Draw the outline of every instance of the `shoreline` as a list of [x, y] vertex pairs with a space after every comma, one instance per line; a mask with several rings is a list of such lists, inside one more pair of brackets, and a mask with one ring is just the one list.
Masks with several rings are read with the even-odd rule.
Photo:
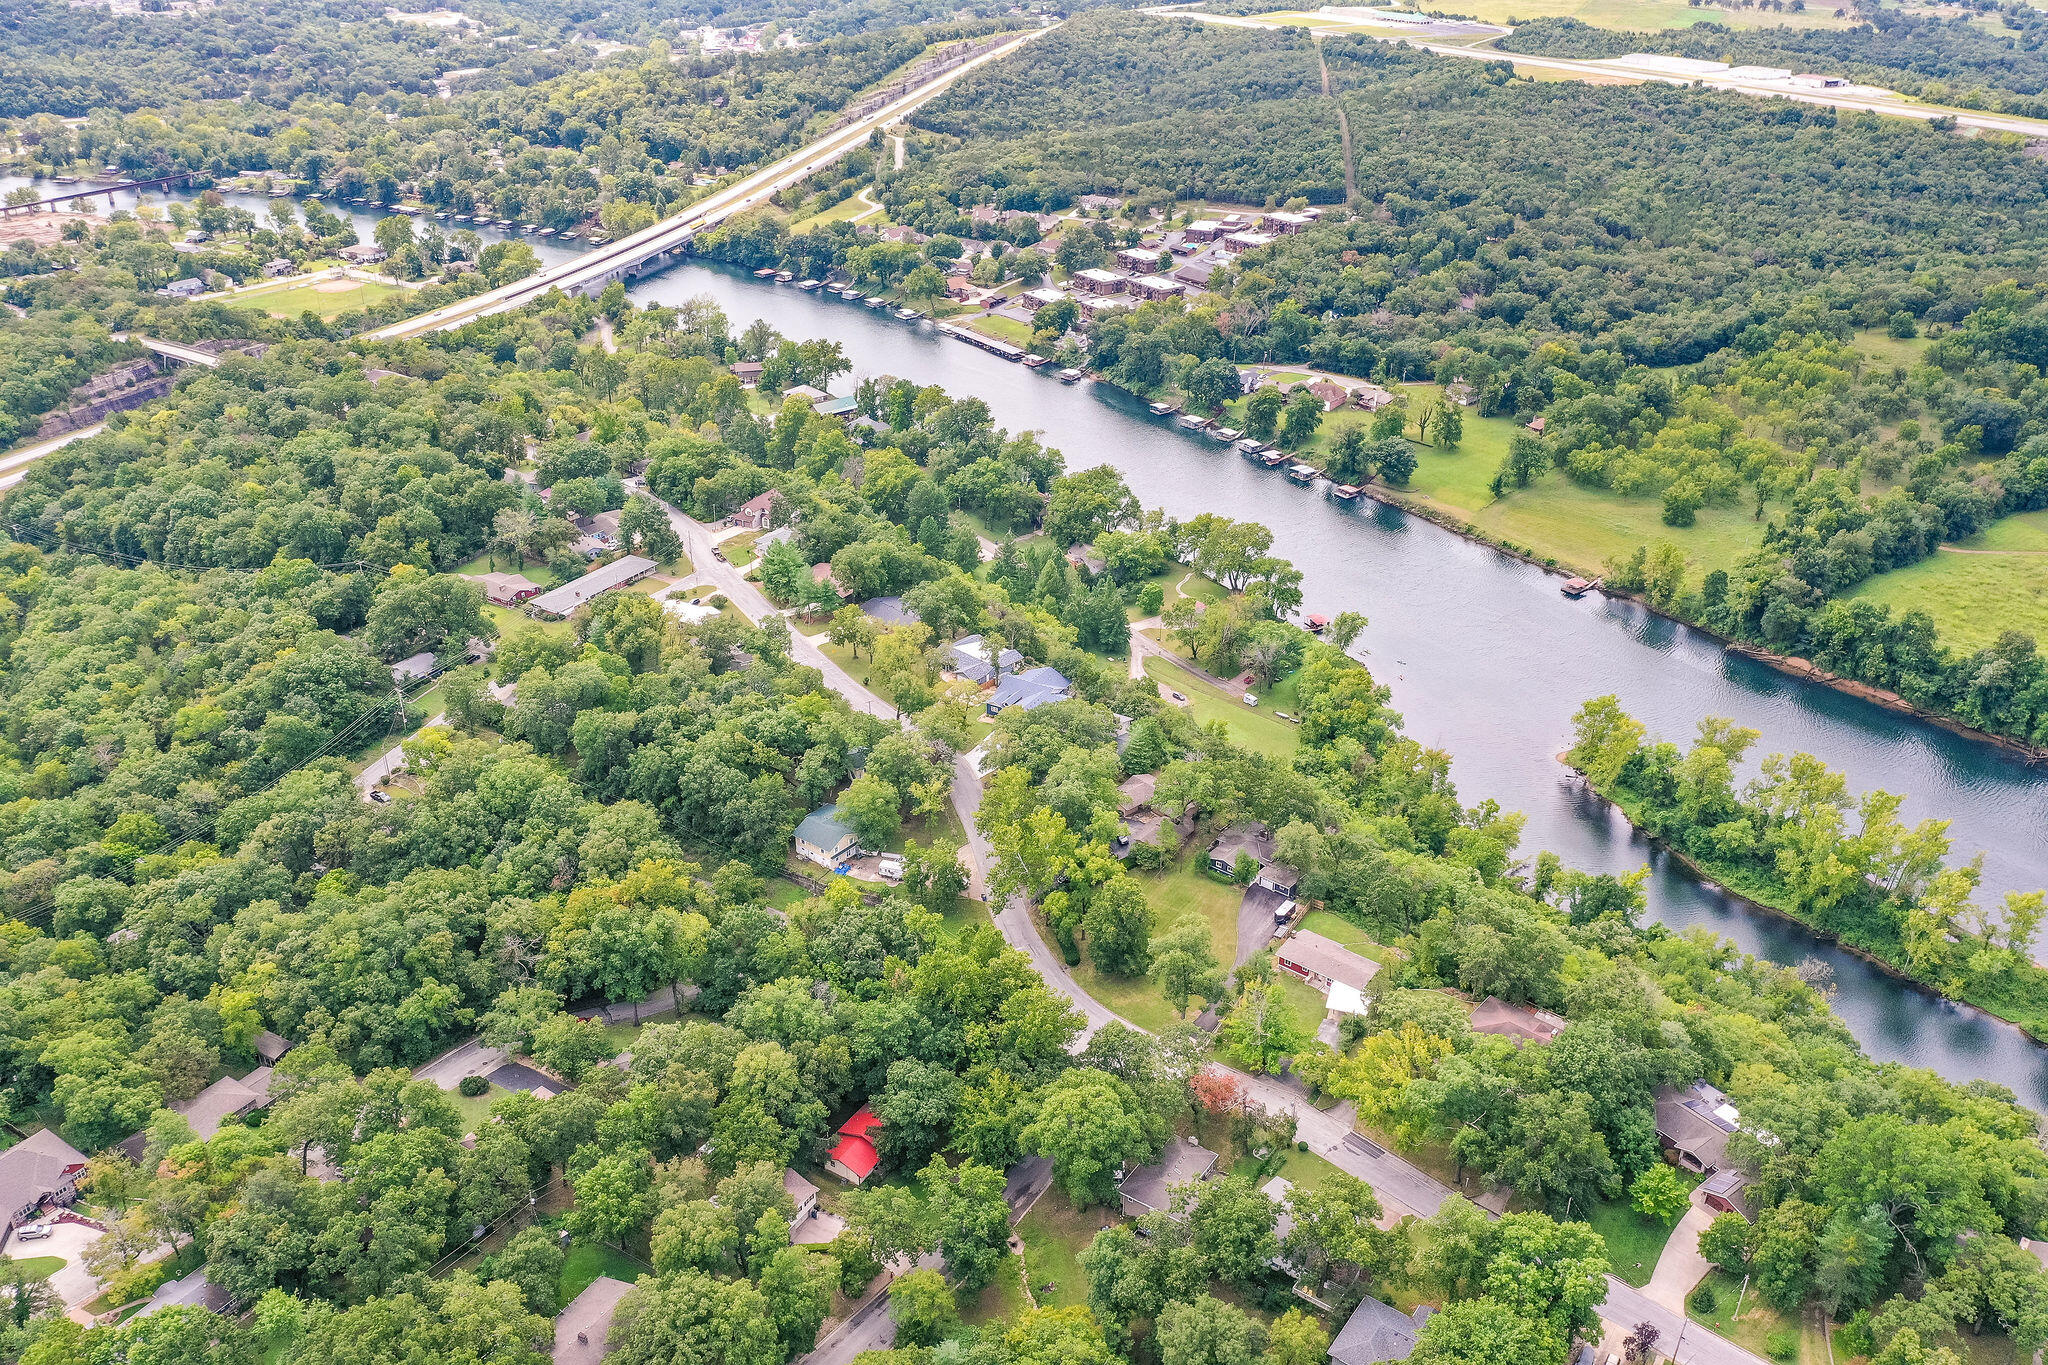
[[1556, 760], [1579, 781], [1584, 789], [1625, 820], [1633, 832], [1680, 865], [1693, 879], [1751, 910], [1796, 926], [1819, 941], [1854, 956], [1903, 986], [1957, 1008], [1973, 1011], [1987, 1019], [2016, 1030], [2033, 1043], [2048, 1046], [2048, 1037], [1979, 1003], [1951, 995], [1910, 974], [1888, 959], [1868, 949], [1844, 941], [1837, 932], [1821, 927], [1798, 914], [1734, 889], [1708, 871], [1695, 858], [1666, 839], [1643, 828], [1617, 799], [1598, 789], [1584, 772], [1571, 764], [1566, 754], [1560, 753]]

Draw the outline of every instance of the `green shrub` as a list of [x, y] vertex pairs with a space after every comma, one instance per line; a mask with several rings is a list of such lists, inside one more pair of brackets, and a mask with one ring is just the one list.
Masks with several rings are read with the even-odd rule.
[[1710, 1283], [1703, 1282], [1692, 1291], [1687, 1300], [1688, 1306], [1692, 1314], [1697, 1317], [1709, 1317], [1717, 1311], [1719, 1306], [1718, 1295]]
[[1764, 1339], [1765, 1352], [1771, 1359], [1788, 1364], [1797, 1360], [1799, 1353], [1799, 1334], [1791, 1328], [1777, 1328], [1767, 1333]]
[[489, 1082], [484, 1076], [471, 1075], [462, 1077], [457, 1086], [459, 1095], [474, 1098], [484, 1095], [489, 1089]]

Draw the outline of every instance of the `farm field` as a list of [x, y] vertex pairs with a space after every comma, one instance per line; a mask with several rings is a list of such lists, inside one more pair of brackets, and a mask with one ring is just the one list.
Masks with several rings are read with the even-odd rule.
[[2022, 631], [2039, 641], [2048, 640], [2048, 510], [2006, 518], [1965, 544], [1945, 548], [1917, 563], [1864, 581], [1851, 595], [1883, 603], [1896, 612], [1923, 610], [1933, 619], [1942, 638], [1957, 648], [1972, 650], [1994, 643], [2005, 631]]
[[286, 283], [277, 288], [259, 290], [233, 296], [230, 306], [259, 308], [275, 317], [295, 318], [308, 310], [323, 318], [331, 318], [367, 307], [410, 292], [401, 286], [341, 278], [333, 278], [302, 284]]

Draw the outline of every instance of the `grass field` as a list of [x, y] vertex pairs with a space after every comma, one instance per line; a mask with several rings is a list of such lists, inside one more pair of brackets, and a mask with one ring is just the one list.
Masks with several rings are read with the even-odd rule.
[[606, 1276], [633, 1284], [641, 1275], [652, 1273], [649, 1268], [610, 1247], [599, 1243], [578, 1241], [570, 1248], [563, 1265], [560, 1282], [560, 1303], [566, 1305], [598, 1278]]
[[480, 1132], [489, 1121], [489, 1112], [491, 1105], [512, 1092], [492, 1084], [484, 1094], [475, 1097], [465, 1096], [456, 1091], [446, 1091], [444, 1095], [462, 1118], [465, 1132], [474, 1133]]
[[[1235, 963], [1237, 913], [1243, 897], [1243, 888], [1214, 879], [1203, 871], [1203, 849], [1192, 842], [1177, 863], [1163, 872], [1133, 874], [1144, 889], [1151, 908], [1154, 933], [1160, 932], [1190, 914], [1207, 927], [1212, 952], [1226, 971]], [[1075, 977], [1085, 990], [1129, 1022], [1154, 1031], [1176, 1022], [1176, 1016], [1149, 977], [1115, 977], [1098, 972], [1090, 961], [1074, 969]], [[1197, 1004], [1190, 1007], [1189, 1018], [1201, 1007]]]
[[1045, 1192], [1016, 1229], [1025, 1246], [1024, 1258], [1033, 1294], [1041, 1307], [1068, 1307], [1087, 1303], [1088, 1280], [1077, 1259], [1102, 1227], [1119, 1220], [1114, 1212], [1096, 1207], [1079, 1211], [1056, 1185]]
[[67, 1264], [66, 1258], [52, 1255], [9, 1258], [15, 1271], [30, 1279], [47, 1279]]
[[1603, 1237], [1606, 1244], [1610, 1268], [1617, 1277], [1638, 1288], [1647, 1284], [1675, 1225], [1644, 1218], [1634, 1210], [1625, 1195], [1620, 1199], [1602, 1202], [1583, 1214], [1584, 1221]]
[[1326, 911], [1314, 911], [1305, 917], [1299, 926], [1300, 930], [1319, 934], [1355, 951], [1372, 961], [1384, 964], [1388, 957], [1388, 950], [1372, 939], [1360, 928], [1336, 914]]
[[[1757, 1292], [1742, 1293], [1742, 1281], [1716, 1269], [1702, 1282], [1713, 1287], [1717, 1301], [1716, 1311], [1706, 1314], [1688, 1312], [1688, 1316], [1741, 1346], [1783, 1365], [1821, 1365], [1834, 1359], [1821, 1332], [1794, 1315], [1781, 1314], [1763, 1302]], [[1741, 1309], [1739, 1318], [1734, 1314], [1739, 1301]]]
[[258, 308], [276, 317], [295, 318], [308, 310], [323, 318], [331, 318], [412, 292], [396, 285], [366, 282], [345, 278], [335, 278], [308, 284], [286, 284], [281, 287], [234, 295], [231, 306]]
[[2048, 510], [2006, 518], [1958, 548], [1991, 552], [1975, 554], [1943, 550], [1915, 564], [1864, 581], [1852, 594], [1888, 605], [1895, 613], [1921, 609], [1931, 615], [1943, 640], [1967, 651], [1991, 644], [2006, 630], [2024, 631], [2038, 641], [2048, 641]]
[[[1708, 6], [1690, 7], [1682, 0], [1469, 0], [1454, 7], [1458, 13], [1487, 23], [1510, 24], [1542, 17], [1572, 17], [1595, 27], [1629, 30], [1677, 29], [1712, 22], [1735, 28], [1759, 28], [1780, 25], [1803, 28], [1844, 28], [1847, 22], [1834, 18], [1830, 8], [1810, 7], [1805, 13], [1770, 13], [1745, 11]], [[1344, 23], [1310, 11], [1292, 10], [1257, 16], [1277, 22], [1302, 23], [1344, 31], [1389, 32], [1388, 26]]]
[[1147, 656], [1144, 665], [1147, 676], [1188, 697], [1193, 715], [1199, 722], [1222, 721], [1237, 741], [1254, 750], [1273, 757], [1286, 758], [1299, 744], [1297, 728], [1272, 716], [1271, 709], [1287, 709], [1285, 686], [1262, 698], [1261, 709], [1250, 708], [1218, 687], [1199, 679], [1176, 664], [1155, 656]]
[[990, 1284], [975, 1292], [956, 1291], [956, 1298], [963, 1321], [971, 1326], [978, 1326], [991, 1322], [1012, 1320], [1028, 1308], [1020, 1273], [1021, 1265], [1020, 1258], [1014, 1254], [1006, 1254]]

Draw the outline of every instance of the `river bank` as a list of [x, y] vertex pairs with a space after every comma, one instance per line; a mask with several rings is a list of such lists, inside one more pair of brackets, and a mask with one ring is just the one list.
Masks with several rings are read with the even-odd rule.
[[[2006, 993], [1994, 994], [1977, 987], [1950, 991], [1913, 973], [1909, 966], [1896, 960], [1901, 945], [1895, 942], [1880, 942], [1867, 935], [1850, 935], [1817, 920], [1737, 867], [1705, 860], [1646, 827], [1641, 805], [1616, 792], [1602, 789], [1564, 753], [1557, 760], [1573, 774], [1587, 793], [1624, 818], [1638, 834], [1704, 884], [1757, 912], [1777, 917], [1854, 956], [1895, 981], [1929, 997], [1980, 1010], [2039, 1043], [2048, 1043], [2048, 971], [2031, 962], [2017, 972]], [[1983, 937], [1957, 930], [1953, 939], [1963, 945], [1992, 946]]]

